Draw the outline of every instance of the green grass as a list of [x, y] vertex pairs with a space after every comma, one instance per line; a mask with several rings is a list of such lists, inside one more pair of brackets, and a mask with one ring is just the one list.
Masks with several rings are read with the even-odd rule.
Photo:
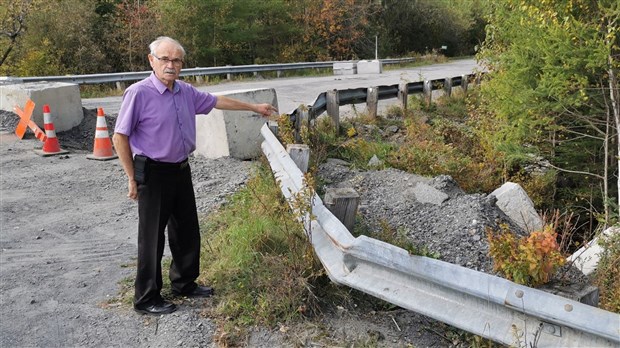
[[251, 325], [255, 324], [272, 325], [279, 321], [286, 321], [303, 314], [313, 297], [310, 291], [313, 281], [324, 274], [314, 256], [311, 245], [299, 223], [295, 220], [281, 194], [266, 164], [262, 164], [256, 168], [246, 187], [233, 195], [229, 204], [216, 214], [212, 214], [203, 224], [202, 230], [206, 231], [201, 260], [202, 268], [201, 278], [216, 288], [217, 307], [215, 312], [239, 325]]

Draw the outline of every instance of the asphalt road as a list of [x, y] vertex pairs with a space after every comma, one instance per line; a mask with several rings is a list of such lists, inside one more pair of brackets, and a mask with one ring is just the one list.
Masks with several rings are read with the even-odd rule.
[[[461, 59], [439, 64], [393, 70], [386, 70], [381, 74], [367, 74], [309, 77], [296, 77], [272, 79], [255, 79], [239, 81], [223, 82], [219, 84], [199, 87], [200, 91], [217, 92], [253, 89], [274, 88], [278, 99], [278, 106], [280, 113], [290, 113], [301, 105], [307, 105], [312, 104], [318, 95], [323, 92], [334, 89], [345, 89], [398, 84], [402, 82], [412, 82], [458, 76], [471, 73], [480, 68], [474, 59]], [[107, 114], [117, 114], [123, 97], [107, 97], [105, 98], [91, 98], [82, 100], [82, 106], [88, 109], [103, 108]], [[379, 107], [383, 103], [391, 103], [388, 101], [381, 101]]]

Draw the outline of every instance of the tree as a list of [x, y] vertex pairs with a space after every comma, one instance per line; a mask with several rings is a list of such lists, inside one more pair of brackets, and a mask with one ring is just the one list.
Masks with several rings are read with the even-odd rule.
[[0, 42], [4, 48], [0, 53], [0, 67], [6, 62], [9, 56], [16, 45], [19, 38], [24, 34], [26, 27], [26, 17], [36, 8], [36, 2], [32, 0], [18, 0], [9, 5], [8, 3], [0, 4]]
[[490, 81], [482, 88], [487, 109], [494, 115], [493, 130], [495, 143], [509, 158], [519, 161], [527, 161], [529, 154], [541, 154], [551, 160], [555, 168], [561, 172], [561, 187], [569, 190], [563, 198], [565, 203], [571, 202], [573, 209], [586, 211], [592, 216], [599, 211], [604, 211], [605, 222], [610, 221], [609, 200], [615, 196], [618, 186], [611, 190], [608, 185], [618, 167], [618, 162], [610, 159], [617, 158], [620, 150], [611, 153], [611, 143], [620, 123], [614, 121], [618, 107], [617, 89], [618, 55], [618, 17], [620, 13], [618, 2], [613, 0], [590, 1], [578, 0], [541, 1], [537, 0], [510, 0], [492, 3], [486, 42], [479, 57], [489, 70]]
[[[355, 46], [360, 40], [369, 39], [367, 32], [370, 25], [369, 19], [376, 15], [380, 9], [372, 1], [354, 0], [307, 0], [298, 2], [294, 14], [297, 23], [300, 23], [303, 32], [300, 44], [296, 46], [300, 54], [308, 56], [310, 60], [346, 60], [358, 58]], [[374, 33], [371, 38], [374, 40]]]

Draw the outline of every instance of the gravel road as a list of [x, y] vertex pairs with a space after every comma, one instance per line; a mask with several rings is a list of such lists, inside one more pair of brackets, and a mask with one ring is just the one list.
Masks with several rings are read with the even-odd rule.
[[[176, 313], [160, 317], [148, 317], [135, 314], [129, 305], [118, 303], [119, 283], [134, 275], [137, 244], [137, 205], [126, 197], [126, 182], [119, 160], [101, 162], [85, 159], [91, 153], [96, 115], [95, 109], [85, 109], [85, 122], [70, 131], [57, 134], [61, 146], [71, 151], [68, 155], [41, 157], [33, 151], [42, 145], [31, 133], [21, 141], [12, 133], [17, 116], [8, 112], [0, 112], [0, 228], [0, 347], [215, 347], [216, 322], [204, 314], [212, 305], [212, 300], [179, 300], [180, 309]], [[426, 346], [445, 343], [445, 339], [437, 333], [448, 329], [442, 324], [412, 312], [398, 309], [385, 312], [368, 312], [356, 310], [354, 303], [349, 308], [335, 307], [327, 310], [319, 322], [301, 322], [289, 328], [255, 328], [246, 343], [251, 347], [272, 347], [341, 345], [350, 342], [377, 342], [382, 347]], [[191, 157], [199, 213], [209, 213], [218, 207], [247, 180], [253, 162], [225, 158], [213, 160]]]

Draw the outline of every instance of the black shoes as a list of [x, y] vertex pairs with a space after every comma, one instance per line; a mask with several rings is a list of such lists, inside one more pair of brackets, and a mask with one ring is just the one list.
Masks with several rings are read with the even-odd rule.
[[143, 314], [152, 315], [157, 315], [168, 314], [173, 312], [177, 310], [177, 306], [174, 304], [163, 300], [153, 304], [141, 306], [134, 306], [134, 310], [139, 313]]
[[214, 289], [210, 287], [198, 285], [193, 291], [181, 293], [173, 290], [173, 294], [177, 296], [194, 297], [192, 298], [200, 297], [204, 298], [212, 296], [214, 293]]

